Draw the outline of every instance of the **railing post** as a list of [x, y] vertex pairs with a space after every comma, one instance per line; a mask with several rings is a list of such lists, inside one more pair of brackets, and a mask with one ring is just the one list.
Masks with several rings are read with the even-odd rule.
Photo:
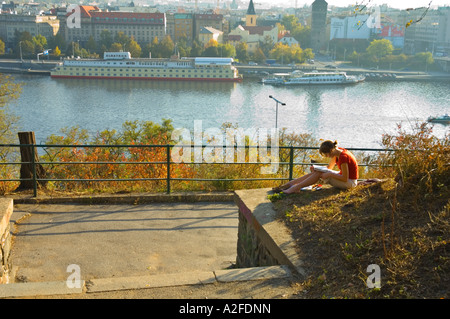
[[34, 197], [37, 197], [37, 178], [36, 167], [35, 150], [36, 152], [34, 145], [32, 145], [31, 147], [30, 145], [31, 151], [32, 167], [32, 171], [33, 189]]
[[294, 152], [294, 148], [291, 144], [290, 148], [289, 163], [289, 180], [293, 180], [293, 168]]
[[167, 157], [167, 181], [166, 179], [167, 185], [167, 194], [170, 194], [171, 189], [170, 184], [170, 159], [171, 161], [170, 152], [170, 145], [168, 144], [166, 145]]

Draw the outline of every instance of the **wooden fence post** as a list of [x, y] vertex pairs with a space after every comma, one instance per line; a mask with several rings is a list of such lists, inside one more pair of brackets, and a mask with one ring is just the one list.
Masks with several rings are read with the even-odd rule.
[[45, 187], [46, 182], [42, 181], [38, 181], [36, 180], [45, 177], [45, 171], [43, 167], [39, 164], [39, 160], [38, 153], [36, 147], [32, 146], [31, 145], [35, 145], [36, 143], [34, 132], [18, 132], [19, 139], [20, 145], [29, 145], [31, 146], [20, 146], [21, 162], [27, 163], [21, 165], [20, 174], [20, 179], [32, 179], [30, 180], [22, 180], [17, 190], [32, 189], [36, 190], [37, 183]]

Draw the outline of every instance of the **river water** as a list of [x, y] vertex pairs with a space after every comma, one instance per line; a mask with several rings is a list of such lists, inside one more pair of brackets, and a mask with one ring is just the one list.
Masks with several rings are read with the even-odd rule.
[[[300, 133], [310, 133], [317, 139], [336, 139], [342, 147], [380, 148], [382, 133], [394, 133], [399, 122], [407, 129], [417, 121], [425, 121], [429, 116], [450, 113], [450, 82], [365, 82], [350, 86], [329, 85], [325, 86], [278, 87], [264, 85], [253, 79], [244, 79], [243, 83], [129, 81], [115, 80], [88, 80], [54, 79], [44, 76], [33, 76], [17, 75], [14, 80], [23, 84], [23, 90], [19, 98], [9, 108], [14, 114], [20, 117], [19, 126], [21, 131], [34, 131], [38, 143], [43, 143], [49, 134], [60, 134], [61, 128], [75, 126], [86, 129], [92, 134], [107, 129], [120, 130], [123, 123], [128, 120], [152, 121], [160, 123], [163, 118], [172, 119], [174, 127], [193, 130], [195, 121], [200, 121], [203, 129], [214, 127], [219, 129], [223, 122], [230, 122], [244, 129], [254, 128], [258, 129], [285, 128]], [[449, 128], [441, 124], [435, 124], [433, 133], [441, 138]], [[285, 106], [278, 105], [278, 119], [276, 124], [276, 102], [269, 95], [285, 103]]]

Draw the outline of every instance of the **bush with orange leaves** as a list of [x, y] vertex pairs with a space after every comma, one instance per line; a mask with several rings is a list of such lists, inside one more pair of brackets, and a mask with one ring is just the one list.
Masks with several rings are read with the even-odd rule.
[[[167, 190], [167, 165], [168, 153], [173, 149], [166, 146], [174, 146], [175, 142], [171, 138], [174, 130], [170, 120], [163, 120], [162, 125], [151, 122], [124, 122], [122, 131], [108, 130], [98, 133], [92, 140], [89, 136], [88, 132], [77, 127], [62, 129], [62, 136], [52, 135], [46, 141], [45, 155], [41, 159], [45, 166], [48, 178], [54, 181], [47, 183], [50, 189], [66, 191], [109, 192], [128, 191], [144, 191], [159, 192]], [[270, 174], [261, 172], [262, 162], [258, 151], [256, 163], [250, 163], [250, 149], [245, 149], [245, 163], [240, 163], [236, 157], [234, 163], [195, 163], [193, 158], [186, 163], [170, 163], [171, 190], [187, 190], [220, 191], [247, 188], [273, 187], [277, 183], [274, 179], [287, 178], [288, 168], [280, 164], [277, 171]], [[310, 134], [288, 134], [285, 130], [281, 130], [279, 146], [314, 146], [314, 142]], [[294, 161], [305, 162], [315, 151], [302, 150], [294, 152]], [[280, 149], [277, 160], [273, 157], [271, 161], [289, 162], [289, 149]], [[304, 166], [296, 165], [293, 170], [295, 175], [303, 173]], [[223, 123], [222, 130], [231, 127], [231, 123]], [[247, 137], [246, 145], [251, 145]], [[201, 152], [209, 152], [206, 148]], [[194, 179], [189, 181], [184, 179]]]
[[426, 194], [448, 192], [448, 186], [450, 183], [450, 149], [449, 134], [447, 133], [443, 138], [439, 138], [432, 134], [433, 128], [428, 122], [414, 124], [410, 133], [400, 125], [397, 126], [398, 130], [396, 135], [385, 134], [382, 138], [382, 143], [385, 148], [393, 151], [380, 155], [381, 172], [389, 177], [395, 178], [401, 188], [410, 191], [415, 191], [419, 194]]
[[[77, 127], [62, 130], [63, 136], [51, 135], [46, 142], [45, 155], [42, 156], [42, 161], [47, 162], [46, 169], [48, 178], [56, 180], [49, 183], [49, 187], [59, 190], [68, 191], [86, 191], [90, 192], [103, 191], [117, 192], [122, 191], [161, 191], [166, 188], [167, 168], [167, 149], [166, 145], [171, 144], [170, 136], [173, 129], [170, 120], [163, 120], [162, 126], [151, 122], [124, 122], [122, 131], [108, 130], [98, 133], [94, 139], [90, 142], [88, 132]], [[193, 169], [184, 164], [180, 164], [176, 167], [171, 167], [170, 174], [172, 178], [193, 178]], [[183, 182], [179, 182], [178, 187], [183, 188]]]

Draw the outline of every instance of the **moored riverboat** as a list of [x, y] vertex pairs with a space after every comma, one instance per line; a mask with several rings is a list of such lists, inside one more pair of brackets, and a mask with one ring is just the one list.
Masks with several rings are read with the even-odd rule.
[[335, 84], [353, 84], [361, 82], [365, 80], [365, 76], [358, 76], [348, 75], [344, 72], [309, 72], [305, 73], [299, 70], [289, 73], [276, 73], [271, 76], [263, 78], [261, 82], [264, 84], [279, 85], [283, 85], [287, 86], [292, 85], [312, 85]]
[[129, 52], [104, 52], [104, 59], [66, 59], [51, 71], [51, 78], [58, 78], [107, 79], [119, 79], [124, 80], [128, 79], [139, 80], [175, 80], [198, 81], [217, 81], [240, 82], [242, 78], [233, 64], [233, 58], [227, 58], [204, 57], [186, 58], [180, 58], [174, 55], [171, 59], [148, 58], [132, 58]]
[[445, 114], [445, 115], [433, 117], [429, 117], [428, 120], [428, 122], [434, 123], [449, 124], [450, 124], [450, 116], [447, 114]]

